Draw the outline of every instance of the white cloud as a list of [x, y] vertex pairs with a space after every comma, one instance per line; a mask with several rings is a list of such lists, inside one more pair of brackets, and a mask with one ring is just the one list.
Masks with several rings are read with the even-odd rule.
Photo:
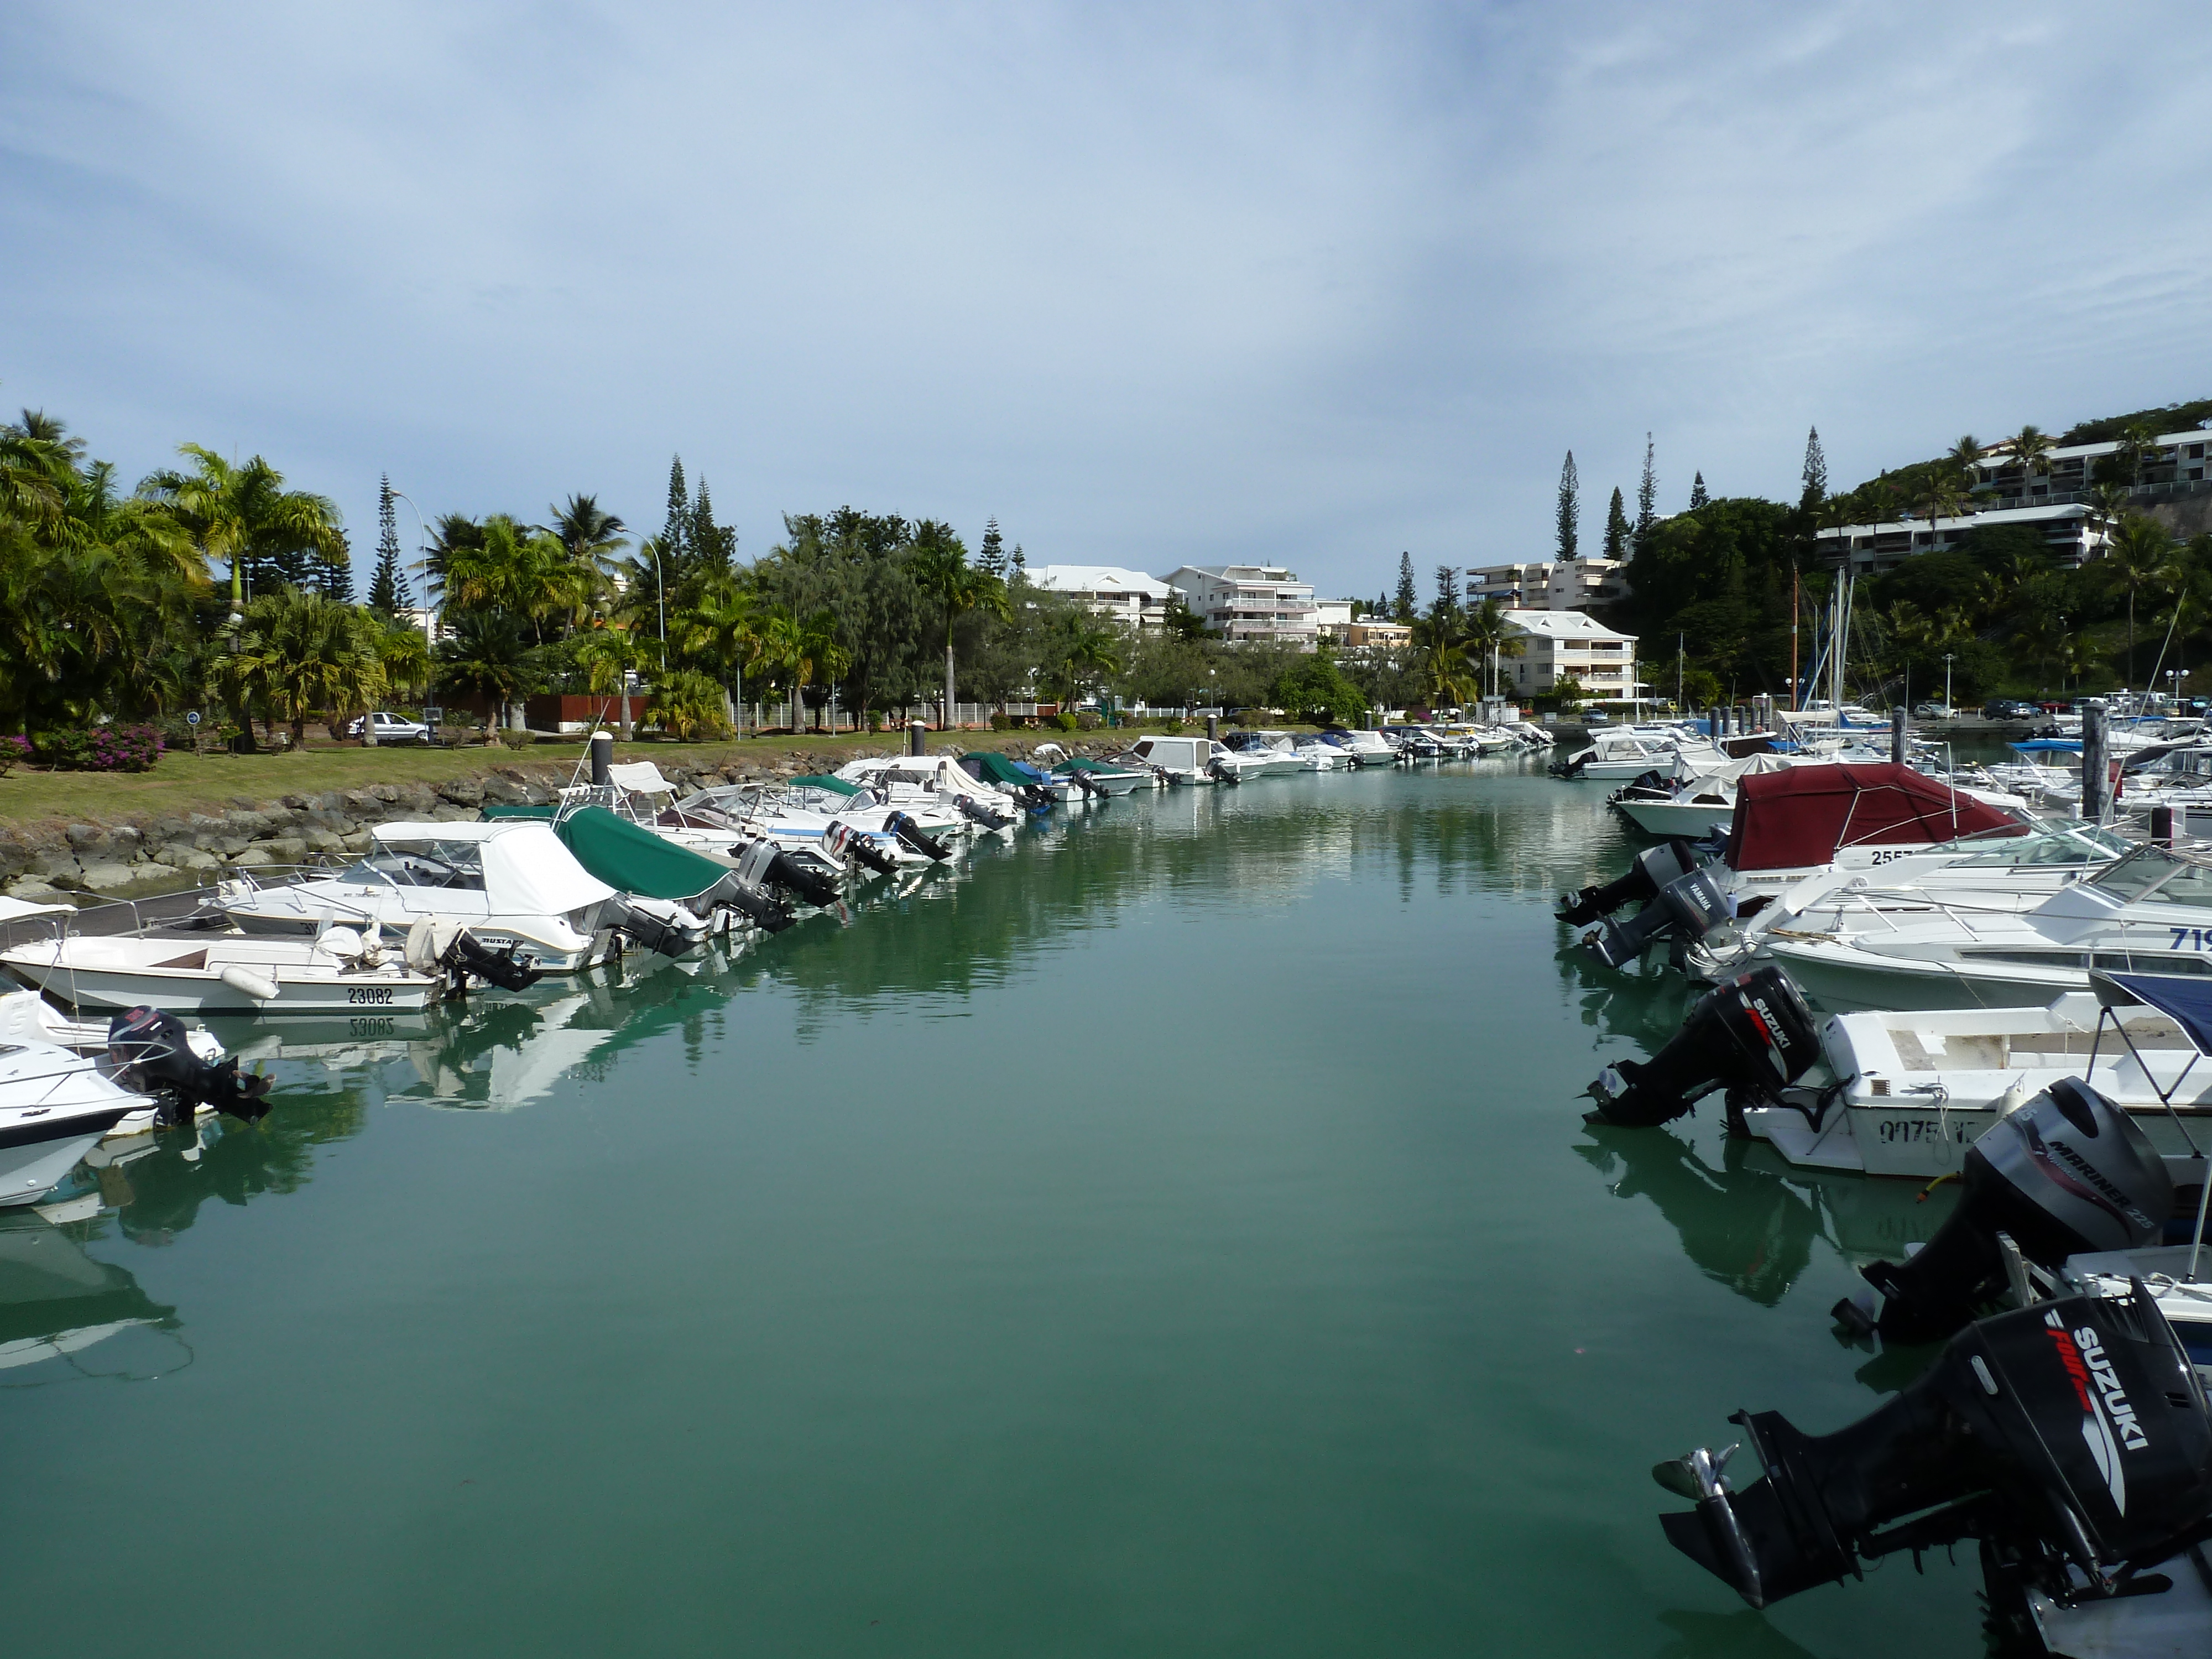
[[580, 488], [650, 528], [676, 448], [758, 552], [785, 511], [854, 504], [951, 519], [974, 536], [991, 512], [1037, 556], [1152, 566], [1253, 548], [1284, 556], [1326, 587], [1376, 590], [1408, 547], [1419, 564], [1541, 550], [1560, 452], [1576, 448], [1593, 520], [1655, 431], [1669, 502], [1699, 467], [1714, 489], [1790, 493], [1806, 425], [1819, 422], [1839, 483], [1981, 432], [2212, 392], [2203, 332], [2212, 236], [2192, 204], [2207, 159], [2203, 38], [2150, 13], [1972, 12], [1869, 3], [1811, 10], [1733, 6], [716, 8], [560, 5], [329, 9], [17, 6], [0, 21], [0, 204], [15, 242], [0, 275], [12, 328], [0, 394], [55, 409], [129, 470], [154, 466], [184, 438], [262, 452], [365, 525], [385, 469], [428, 510], [523, 511]]

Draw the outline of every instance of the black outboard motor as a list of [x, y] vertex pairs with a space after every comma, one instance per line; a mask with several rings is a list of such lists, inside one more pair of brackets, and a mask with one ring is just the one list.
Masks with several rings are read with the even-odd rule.
[[881, 874], [894, 873], [898, 865], [896, 857], [876, 846], [868, 833], [841, 820], [832, 820], [825, 833], [825, 841], [838, 855], [848, 855], [866, 867]]
[[995, 830], [1008, 828], [1018, 821], [1013, 816], [998, 812], [972, 795], [963, 793], [956, 798], [957, 805], [965, 817], [990, 830]]
[[779, 933], [794, 925], [797, 919], [788, 907], [766, 890], [767, 873], [779, 848], [773, 842], [764, 838], [750, 844], [739, 858], [738, 867], [723, 878], [701, 899], [737, 909], [768, 933]]
[[541, 971], [526, 967], [516, 959], [512, 946], [496, 952], [476, 939], [466, 929], [459, 932], [441, 962], [448, 969], [466, 973], [502, 989], [519, 992], [536, 983], [543, 976]]
[[2006, 1288], [2007, 1274], [1997, 1233], [2003, 1231], [2029, 1261], [2054, 1268], [2075, 1254], [2140, 1249], [2156, 1243], [2174, 1206], [2168, 1168], [2130, 1115], [2080, 1079], [2065, 1079], [1999, 1120], [1968, 1148], [1960, 1172], [1965, 1191], [1954, 1213], [1927, 1245], [1900, 1264], [1876, 1261], [1862, 1274], [1884, 1297], [1878, 1318], [1868, 1302], [1840, 1301], [1833, 1310], [1839, 1325], [1901, 1341], [1934, 1341], [1958, 1329]]
[[619, 895], [607, 902], [602, 918], [610, 926], [646, 948], [667, 957], [680, 957], [704, 943], [704, 927], [687, 927], [677, 920], [659, 916]]
[[884, 831], [895, 834], [902, 844], [936, 862], [949, 858], [949, 849], [943, 844], [927, 835], [904, 811], [896, 811], [889, 815], [884, 825]]
[[1638, 853], [1626, 873], [1610, 884], [1589, 885], [1575, 893], [1561, 895], [1556, 914], [1559, 921], [1576, 926], [1588, 925], [1635, 902], [1649, 902], [1663, 888], [1698, 867], [1698, 860], [1688, 841], [1674, 839]]
[[820, 908], [831, 908], [839, 902], [842, 895], [838, 883], [826, 873], [812, 870], [799, 863], [789, 852], [779, 848], [769, 867], [768, 879], [806, 903]]
[[218, 1065], [204, 1060], [191, 1050], [185, 1026], [175, 1014], [142, 1006], [113, 1016], [108, 1033], [108, 1050], [118, 1082], [126, 1089], [156, 1096], [162, 1103], [159, 1115], [164, 1123], [188, 1124], [200, 1106], [205, 1105], [249, 1122], [257, 1121], [271, 1109], [265, 1101], [272, 1080], [258, 1073], [240, 1073], [235, 1056]]
[[1073, 770], [1055, 775], [1074, 784], [1079, 792], [1088, 797], [1103, 798], [1106, 793], [1103, 788], [1094, 782], [1080, 770]]
[[1623, 1060], [1605, 1069], [1587, 1091], [1599, 1103], [1595, 1119], [1630, 1127], [1652, 1127], [1680, 1116], [1706, 1094], [1723, 1086], [1769, 1103], [1778, 1100], [1781, 1090], [1808, 1070], [1820, 1053], [1818, 1025], [1802, 994], [1779, 967], [1767, 963], [1719, 984], [1693, 1007], [1678, 1034], [1647, 1063]]
[[1765, 1479], [1732, 1492], [1721, 1476], [1730, 1453], [1700, 1450], [1652, 1471], [1662, 1486], [1697, 1500], [1697, 1510], [1661, 1517], [1668, 1541], [1736, 1589], [1754, 1609], [1858, 1570], [1857, 1560], [1977, 1538], [1995, 1543], [2028, 1584], [2072, 1601], [2086, 1593], [2069, 1565], [2087, 1580], [2087, 1597], [2108, 1595], [2135, 1569], [2165, 1560], [2212, 1511], [2212, 1415], [2186, 1352], [2140, 1280], [2128, 1297], [2069, 1297], [1990, 1317], [1959, 1334], [1924, 1376], [1859, 1422], [1826, 1437], [1806, 1437], [1778, 1413], [1735, 1413], [1765, 1470]]
[[1583, 941], [1607, 967], [1620, 968], [1640, 957], [1651, 945], [1664, 940], [1686, 945], [1698, 941], [1717, 924], [1735, 916], [1735, 904], [1711, 868], [1696, 868], [1661, 888], [1638, 914], [1625, 923], [1606, 918]]

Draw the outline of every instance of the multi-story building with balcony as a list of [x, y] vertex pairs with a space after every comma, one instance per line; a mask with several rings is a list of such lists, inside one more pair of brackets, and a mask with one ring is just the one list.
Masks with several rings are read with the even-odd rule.
[[1508, 609], [1553, 610], [1582, 610], [1625, 597], [1629, 592], [1625, 562], [1594, 556], [1571, 560], [1468, 568], [1465, 573], [1466, 594], [1471, 605], [1493, 599]]
[[1073, 599], [1095, 613], [1139, 629], [1162, 623], [1174, 592], [1164, 580], [1125, 568], [1079, 565], [1046, 565], [1029, 568], [1027, 576], [1034, 586]]
[[1635, 667], [1637, 637], [1606, 628], [1579, 610], [1519, 609], [1506, 611], [1505, 620], [1523, 645], [1522, 655], [1499, 659], [1500, 685], [1507, 695], [1531, 696], [1553, 690], [1562, 678], [1573, 678], [1590, 701], [1626, 701], [1636, 696]]
[[[1990, 491], [2000, 507], [2027, 507], [2076, 502], [2093, 486], [2098, 461], [2119, 453], [2124, 446], [2115, 441], [2052, 448], [2030, 466], [2024, 467], [2008, 445], [2000, 445], [1984, 453], [1974, 466], [1978, 489]], [[2156, 500], [2212, 491], [2212, 481], [2207, 477], [2207, 453], [2212, 434], [2200, 428], [2161, 434], [2142, 451], [2138, 477], [2129, 483], [2130, 495]]]
[[1847, 549], [1854, 568], [1863, 573], [1893, 568], [1911, 555], [1957, 547], [1977, 527], [2015, 525], [2033, 529], [2041, 535], [2055, 556], [2066, 564], [2078, 565], [2100, 555], [2110, 530], [2090, 504], [2072, 501], [2021, 507], [2002, 508], [1933, 520], [1917, 519], [1823, 529], [1816, 532], [1815, 546], [1838, 560]]
[[1285, 641], [1311, 648], [1318, 636], [1317, 608], [1312, 585], [1302, 582], [1286, 568], [1254, 563], [1206, 567], [1182, 566], [1164, 579], [1205, 623], [1230, 641], [1267, 640]]

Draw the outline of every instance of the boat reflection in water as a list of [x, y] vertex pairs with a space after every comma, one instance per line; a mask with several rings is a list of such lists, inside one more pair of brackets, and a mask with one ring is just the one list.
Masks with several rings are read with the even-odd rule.
[[[7, 1373], [0, 1386], [21, 1386], [35, 1377], [34, 1367], [65, 1360], [69, 1374], [127, 1378], [170, 1372], [190, 1362], [190, 1353], [173, 1334], [178, 1328], [173, 1309], [153, 1302], [128, 1271], [88, 1255], [74, 1228], [54, 1224], [27, 1209], [0, 1214], [0, 1373]], [[141, 1334], [137, 1341], [111, 1341], [127, 1334]]]
[[1708, 1277], [1761, 1305], [1775, 1306], [1811, 1263], [1815, 1241], [1822, 1241], [1854, 1267], [1880, 1259], [1898, 1260], [1911, 1245], [1926, 1243], [1950, 1213], [1955, 1188], [1946, 1187], [1923, 1201], [1919, 1184], [1790, 1166], [1765, 1142], [1724, 1139], [1717, 1166], [1686, 1139], [1666, 1128], [1631, 1128], [1602, 1124], [1585, 1126], [1590, 1141], [1576, 1145], [1577, 1153], [1610, 1180], [1616, 1196], [1650, 1199], [1680, 1237], [1685, 1253]]

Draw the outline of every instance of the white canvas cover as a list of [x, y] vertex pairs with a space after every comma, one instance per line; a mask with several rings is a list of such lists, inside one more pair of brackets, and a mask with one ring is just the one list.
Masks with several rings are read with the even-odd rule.
[[615, 890], [586, 872], [548, 823], [532, 821], [509, 821], [486, 826], [501, 832], [485, 839], [483, 854], [485, 890], [492, 914], [562, 915], [615, 896]]
[[658, 770], [657, 764], [650, 761], [610, 765], [607, 776], [613, 785], [632, 793], [651, 794], [673, 792], [673, 786], [666, 781]]

